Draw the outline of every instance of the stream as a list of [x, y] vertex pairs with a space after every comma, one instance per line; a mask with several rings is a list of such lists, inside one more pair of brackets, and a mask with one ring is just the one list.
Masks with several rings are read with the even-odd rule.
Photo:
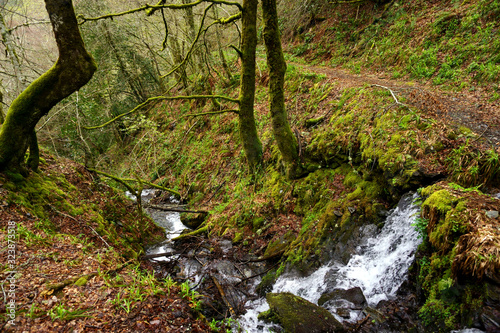
[[[321, 305], [327, 309], [340, 321], [353, 323], [366, 317], [364, 310], [367, 306], [375, 308], [380, 301], [395, 299], [398, 290], [407, 277], [408, 269], [413, 261], [416, 250], [421, 241], [413, 225], [420, 208], [412, 202], [419, 196], [415, 194], [406, 194], [400, 201], [397, 207], [391, 211], [384, 225], [379, 231], [375, 225], [367, 225], [360, 228], [360, 232], [363, 236], [347, 264], [334, 261], [327, 263], [308, 276], [302, 276], [295, 272], [287, 272], [279, 277], [272, 289], [273, 293], [290, 292], [316, 304], [320, 301]], [[255, 290], [260, 280], [259, 276], [267, 272], [265, 263], [245, 261], [237, 259], [230, 240], [218, 241], [216, 246], [198, 244], [196, 248], [188, 248], [181, 251], [172, 244], [171, 238], [186, 229], [180, 221], [179, 213], [160, 211], [147, 208], [148, 212], [160, 227], [165, 228], [167, 238], [164, 242], [148, 250], [146, 254], [165, 253], [172, 253], [172, 255], [152, 259], [159, 263], [175, 263], [177, 278], [189, 280], [192, 288], [205, 295], [208, 289], [212, 288], [212, 294], [217, 294], [213, 285], [217, 286], [224, 302], [216, 301], [214, 297], [207, 297], [204, 301], [205, 307], [210, 308], [206, 316], [221, 314], [222, 308], [230, 309], [224, 315], [232, 314], [233, 318], [237, 316], [238, 327], [234, 327], [234, 331], [240, 330], [248, 333], [279, 331], [279, 327], [257, 320], [257, 314], [270, 308], [264, 298], [259, 298]], [[362, 299], [363, 305], [353, 303], [353, 299], [333, 298], [324, 297], [339, 291], [355, 290]], [[152, 192], [143, 192], [143, 200], [146, 201], [152, 196]], [[173, 274], [171, 265], [168, 274]], [[212, 256], [215, 251], [218, 256]], [[210, 281], [212, 287], [207, 286]]]
[[[375, 236], [366, 235], [356, 249], [356, 254], [352, 256], [347, 265], [333, 261], [321, 267], [312, 274], [306, 277], [301, 277], [294, 273], [284, 274], [277, 280], [272, 290], [273, 293], [289, 292], [302, 297], [317, 305], [322, 295], [341, 289], [347, 290], [356, 287], [360, 287], [369, 306], [375, 307], [379, 301], [393, 298], [406, 277], [408, 269], [412, 262], [417, 248], [421, 242], [415, 229], [411, 224], [415, 222], [416, 215], [419, 211], [419, 207], [413, 204], [417, 195], [405, 195], [394, 210], [388, 216], [384, 226]], [[242, 327], [249, 332], [267, 332], [272, 330], [273, 326], [257, 320], [257, 314], [270, 308], [264, 298], [248, 303], [249, 310], [240, 320]], [[354, 322], [362, 318], [362, 309], [343, 299], [329, 300], [323, 304], [338, 320]]]

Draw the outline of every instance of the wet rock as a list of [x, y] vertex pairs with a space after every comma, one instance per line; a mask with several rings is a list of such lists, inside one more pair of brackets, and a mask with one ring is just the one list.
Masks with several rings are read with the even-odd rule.
[[325, 309], [318, 306], [302, 298], [289, 293], [267, 293], [266, 298], [271, 310], [259, 315], [259, 319], [270, 321], [280, 324], [285, 330], [285, 332], [296, 333], [321, 333], [344, 332], [345, 330], [342, 324], [329, 312]]
[[267, 247], [263, 257], [266, 258], [272, 258], [281, 256], [295, 238], [295, 237], [292, 232], [288, 232], [277, 240], [277, 241], [269, 243], [268, 247]]
[[492, 307], [485, 307], [482, 314], [481, 315], [481, 320], [486, 332], [500, 332], [500, 312], [499, 310]]
[[350, 317], [350, 309], [344, 308], [340, 308], [336, 309], [336, 314], [345, 319], [349, 319]]
[[487, 211], [486, 213], [487, 217], [494, 219], [498, 218], [499, 216], [499, 212], [497, 211]]
[[336, 289], [331, 292], [323, 294], [318, 301], [318, 305], [323, 306], [325, 303], [340, 300], [345, 300], [351, 303], [356, 307], [361, 308], [366, 307], [367, 303], [366, 299], [360, 287], [355, 287], [350, 289]]
[[374, 320], [379, 323], [381, 323], [385, 322], [387, 318], [383, 313], [376, 309], [371, 307], [366, 307], [364, 310], [367, 316], [368, 314]]

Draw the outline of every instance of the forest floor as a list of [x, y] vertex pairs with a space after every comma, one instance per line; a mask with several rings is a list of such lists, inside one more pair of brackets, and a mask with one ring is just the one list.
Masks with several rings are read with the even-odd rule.
[[[178, 286], [172, 285], [166, 289], [157, 289], [147, 272], [153, 272], [151, 265], [136, 261], [128, 262], [114, 251], [107, 251], [105, 241], [96, 237], [89, 228], [83, 227], [87, 222], [80, 223], [66, 213], [54, 208], [50, 219], [55, 231], [52, 235], [45, 234], [40, 228], [45, 222], [29, 213], [26, 208], [9, 202], [7, 190], [1, 189], [0, 194], [0, 222], [7, 224], [10, 220], [22, 227], [23, 240], [18, 241], [16, 263], [17, 267], [16, 294], [17, 312], [16, 325], [1, 326], [2, 330], [34, 332], [129, 332], [144, 331], [167, 332], [207, 332], [211, 330], [204, 321], [196, 318], [191, 308], [197, 304], [189, 295], [184, 295]], [[500, 101], [490, 101], [488, 90], [479, 88], [466, 92], [444, 91], [430, 85], [389, 79], [386, 73], [367, 73], [359, 75], [351, 74], [342, 69], [289, 63], [306, 71], [322, 74], [339, 84], [339, 89], [363, 86], [390, 90], [395, 102], [419, 109], [429, 117], [457, 127], [462, 126], [468, 127], [478, 135], [473, 143], [480, 149], [494, 149], [500, 154]], [[72, 163], [59, 162], [57, 166], [50, 164], [42, 168], [42, 173], [55, 173], [57, 167], [73, 185], [96, 196], [85, 200], [96, 202], [104, 200], [97, 191], [89, 189], [90, 179], [79, 180], [75, 175]], [[7, 263], [7, 247], [2, 245], [0, 255]], [[7, 244], [7, 232], [1, 232], [0, 244]], [[54, 288], [50, 287], [74, 278], [73, 283]], [[78, 287], [72, 284], [84, 276], [86, 282]], [[2, 275], [6, 278], [10, 271], [4, 268]], [[1, 303], [1, 312], [6, 312], [5, 303]]]
[[[41, 180], [45, 186], [54, 180], [59, 183], [46, 195], [57, 194], [62, 202], [39, 193], [37, 198], [31, 196], [28, 202], [21, 200], [27, 188], [6, 188], [13, 183], [0, 176], [0, 248], [2, 288], [4, 301], [0, 302], [0, 332], [165, 332], [211, 332], [205, 320], [197, 319], [197, 312], [192, 309], [197, 303], [187, 290], [181, 291], [181, 285], [171, 280], [159, 282], [154, 278], [155, 272], [149, 261], [141, 260], [129, 255], [130, 247], [123, 240], [132, 237], [126, 227], [137, 220], [135, 204], [129, 200], [121, 200], [122, 194], [114, 196], [112, 189], [103, 183], [97, 184], [90, 173], [82, 166], [65, 159], [53, 159], [44, 154], [46, 162], [41, 164], [40, 175], [34, 174], [29, 177]], [[112, 238], [108, 232], [99, 229], [94, 212], [100, 212], [115, 220], [118, 225], [118, 238]], [[46, 218], [40, 218], [34, 215], [33, 210], [39, 200], [46, 211]], [[158, 228], [151, 228], [156, 237], [163, 235], [164, 231]], [[76, 214], [67, 208], [72, 206], [82, 210]], [[14, 313], [8, 306], [11, 301], [15, 302]], [[137, 241], [135, 245], [140, 249], [144, 245]], [[73, 196], [69, 190], [77, 191], [78, 195]], [[13, 235], [14, 242], [9, 242], [9, 235]], [[64, 186], [65, 180], [69, 182], [70, 186]], [[115, 227], [107, 226], [108, 231]], [[12, 313], [14, 317], [6, 317]]]

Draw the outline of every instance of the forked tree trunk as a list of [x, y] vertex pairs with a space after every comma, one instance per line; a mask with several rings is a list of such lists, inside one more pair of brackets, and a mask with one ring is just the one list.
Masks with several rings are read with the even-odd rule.
[[45, 0], [46, 8], [50, 18], [59, 52], [59, 58], [52, 68], [33, 82], [14, 100], [9, 109], [4, 123], [0, 132], [0, 170], [11, 169], [22, 170], [26, 148], [38, 121], [52, 109], [57, 103], [83, 86], [90, 80], [96, 69], [96, 65], [92, 58], [87, 52], [80, 34], [76, 18], [71, 0]]
[[239, 98], [240, 102], [239, 117], [239, 126], [240, 136], [249, 167], [252, 172], [254, 171], [256, 166], [260, 164], [262, 159], [262, 146], [257, 133], [254, 111], [255, 87], [256, 59], [257, 32], [256, 25], [258, 0], [243, 0], [242, 25], [242, 36], [241, 63], [242, 61], [240, 92]]
[[267, 61], [270, 74], [269, 89], [269, 99], [273, 133], [286, 166], [287, 172], [287, 176], [292, 179], [298, 177], [300, 165], [297, 146], [297, 140], [292, 132], [287, 118], [287, 114], [284, 101], [284, 79], [286, 71], [286, 63], [283, 55], [278, 24], [278, 16], [276, 6], [276, 0], [262, 0], [263, 15], [264, 21], [264, 39], [266, 47]]

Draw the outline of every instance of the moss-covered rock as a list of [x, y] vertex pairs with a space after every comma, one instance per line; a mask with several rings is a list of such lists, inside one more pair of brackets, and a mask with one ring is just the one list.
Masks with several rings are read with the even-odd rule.
[[267, 293], [266, 299], [270, 307], [270, 311], [259, 317], [264, 320], [268, 320], [279, 324], [284, 328], [285, 332], [292, 333], [321, 333], [344, 332], [345, 330], [342, 324], [329, 312], [325, 309], [318, 306], [298, 296], [288, 293]]

